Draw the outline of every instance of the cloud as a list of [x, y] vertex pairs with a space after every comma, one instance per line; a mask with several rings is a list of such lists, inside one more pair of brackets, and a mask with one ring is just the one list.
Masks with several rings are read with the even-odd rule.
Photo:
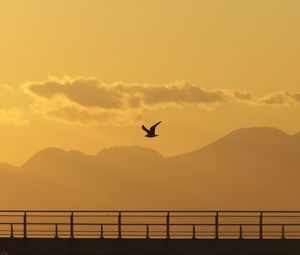
[[28, 124], [29, 123], [29, 119], [27, 118], [27, 114], [22, 110], [18, 108], [14, 107], [13, 108], [7, 109], [0, 109], [0, 123], [3, 124], [11, 124], [17, 126], [23, 126]]
[[127, 125], [131, 123], [135, 122], [136, 116], [140, 114], [135, 110], [126, 111], [126, 109], [120, 109], [116, 110], [108, 109], [104, 109], [97, 107], [88, 107], [77, 104], [71, 101], [67, 100], [64, 97], [58, 96], [50, 100], [42, 98], [35, 98], [36, 100], [31, 104], [30, 109], [31, 113], [35, 115], [41, 115], [47, 119], [50, 119], [62, 122], [68, 124], [75, 124], [80, 126], [101, 125], [106, 124], [123, 125]]
[[0, 95], [4, 95], [13, 93], [14, 91], [15, 93], [15, 89], [14, 89], [10, 86], [6, 84], [0, 84]]
[[223, 92], [229, 96], [233, 102], [245, 103], [252, 104], [257, 104], [258, 102], [258, 98], [253, 94], [251, 92], [238, 90], [223, 90]]
[[141, 117], [139, 117], [144, 110], [153, 110], [161, 108], [172, 107], [183, 108], [187, 106], [194, 106], [204, 109], [211, 110], [220, 105], [226, 103], [239, 103], [255, 105], [291, 106], [300, 103], [300, 93], [283, 91], [271, 92], [259, 97], [249, 91], [233, 89], [222, 89], [218, 88], [210, 89], [192, 83], [187, 81], [181, 81], [165, 84], [129, 83], [121, 82], [117, 82], [109, 84], [100, 81], [94, 78], [89, 78], [77, 77], [73, 78], [67, 77], [60, 79], [53, 77], [41, 82], [26, 82], [22, 87], [25, 93], [35, 98], [35, 102], [31, 107], [35, 113], [42, 113], [45, 117], [58, 120], [69, 123], [73, 123], [83, 125], [94, 125], [106, 123], [117, 123], [119, 124], [131, 122]]
[[157, 86], [146, 86], [137, 88], [137, 91], [141, 91], [143, 98], [143, 102], [146, 106], [173, 105], [180, 106], [191, 105], [196, 105], [204, 107], [212, 107], [218, 104], [222, 103], [226, 101], [226, 95], [222, 91], [217, 89], [211, 90], [206, 89], [187, 82], [179, 83]]
[[28, 124], [29, 120], [27, 111], [23, 109], [22, 110], [20, 106], [17, 106], [19, 98], [23, 96], [24, 98], [24, 94], [21, 91], [17, 90], [10, 86], [5, 84], [0, 84], [0, 124], [3, 125], [3, 124], [8, 125], [23, 126]]
[[277, 92], [273, 92], [266, 95], [262, 98], [261, 97], [260, 103], [268, 105], [287, 106], [292, 106], [300, 103], [300, 93], [298, 92], [279, 91]]
[[227, 95], [219, 89], [210, 90], [187, 82], [176, 82], [168, 84], [157, 85], [151, 84], [142, 84], [118, 82], [110, 84], [103, 83], [93, 78], [81, 78], [83, 77], [72, 78], [66, 77], [62, 79], [52, 78], [48, 80], [40, 82], [27, 82], [22, 86], [25, 92], [35, 98], [36, 103], [31, 106], [34, 113], [42, 113], [45, 117], [58, 120], [69, 123], [73, 123], [85, 125], [94, 125], [108, 122], [118, 124], [127, 123], [131, 123], [140, 118], [141, 112], [146, 109], [156, 109], [164, 107], [183, 107], [187, 105], [196, 105], [201, 108], [210, 109], [227, 100]]
[[110, 121], [112, 119], [116, 117], [113, 113], [107, 112], [94, 111], [90, 111], [84, 108], [79, 108], [72, 106], [69, 107], [63, 107], [55, 109], [49, 110], [48, 110], [46, 115], [50, 118], [64, 121], [66, 123], [75, 123], [79, 125], [86, 124], [92, 125], [96, 125], [102, 123], [106, 123]]
[[108, 86], [100, 83], [96, 79], [90, 78], [85, 79], [81, 78], [69, 79], [66, 78], [62, 80], [58, 80], [54, 79], [45, 81], [40, 83], [29, 83], [25, 84], [25, 88], [34, 95], [48, 99], [54, 98], [58, 96], [63, 96], [70, 101], [74, 102], [80, 105], [87, 107], [96, 107], [108, 109], [114, 109], [122, 107], [122, 103], [121, 99], [122, 95], [118, 90], [112, 89]]
[[227, 96], [222, 90], [216, 89], [209, 90], [198, 86], [188, 82], [177, 82], [169, 84], [156, 85], [148, 84], [123, 83], [123, 82], [108, 84], [100, 82], [93, 78], [84, 79], [80, 78], [65, 78], [61, 80], [55, 78], [41, 82], [28, 82], [23, 85], [26, 92], [34, 96], [48, 100], [53, 100], [61, 97], [68, 101], [84, 107], [94, 107], [108, 110], [125, 109], [143, 107], [155, 107], [171, 105], [183, 106], [187, 104], [197, 104], [205, 106], [211, 106], [226, 101]]

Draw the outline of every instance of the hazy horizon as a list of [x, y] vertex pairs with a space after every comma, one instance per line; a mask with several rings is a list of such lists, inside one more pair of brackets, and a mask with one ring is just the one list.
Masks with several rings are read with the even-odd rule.
[[248, 128], [238, 129], [220, 138], [207, 146], [191, 152], [171, 157], [164, 157], [155, 150], [144, 147], [133, 146], [115, 147], [101, 151], [95, 155], [87, 155], [77, 151], [65, 151], [55, 148], [49, 148], [38, 152], [31, 157], [21, 167], [15, 167], [5, 164], [0, 164], [0, 176], [3, 188], [9, 192], [9, 197], [3, 192], [1, 196], [2, 208], [19, 209], [147, 209], [175, 209], [189, 210], [212, 209], [269, 210], [280, 209], [299, 210], [298, 205], [294, 203], [300, 190], [298, 185], [300, 161], [298, 154], [300, 147], [300, 134], [294, 135], [289, 135], [277, 129], [264, 127], [265, 128]]

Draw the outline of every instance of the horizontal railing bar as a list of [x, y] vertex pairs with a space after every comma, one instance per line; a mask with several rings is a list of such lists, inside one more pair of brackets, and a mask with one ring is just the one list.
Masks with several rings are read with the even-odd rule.
[[[170, 215], [170, 218], [213, 218], [216, 216], [214, 215]], [[219, 215], [219, 218], [259, 218], [259, 215]], [[132, 218], [130, 217], [139, 218], [162, 218], [166, 216], [156, 215], [122, 215], [123, 218]], [[281, 217], [288, 218], [299, 218], [300, 220], [300, 215], [294, 216], [280, 216], [266, 215], [268, 216], [264, 216], [264, 218], [283, 218]], [[75, 215], [75, 217], [105, 217], [107, 216], [97, 215], [89, 216], [83, 215]], [[118, 217], [116, 216], [108, 216], [111, 217]]]
[[[53, 239], [54, 238], [53, 234], [52, 236], [48, 235], [40, 235], [36, 234], [36, 235], [26, 237], [29, 238], [33, 238], [40, 237], [49, 238]], [[74, 236], [74, 238], [91, 237], [97, 239], [99, 239], [99, 236], [93, 235], [82, 235], [78, 236]], [[172, 238], [176, 239], [176, 238], [180, 239], [186, 237], [188, 238], [186, 239], [192, 239], [192, 236], [190, 235], [182, 235], [178, 236], [172, 236]], [[236, 235], [225, 235], [221, 237], [218, 238], [221, 239], [225, 239], [229, 237], [233, 237], [235, 239], [239, 239], [240, 237]], [[214, 239], [214, 237], [209, 237], [202, 235], [197, 235], [196, 238], [199, 239]], [[165, 239], [165, 236], [157, 235], [153, 235], [149, 237], [153, 239], [159, 237], [159, 239]], [[268, 239], [281, 239], [282, 237], [278, 235], [270, 236], [269, 235]], [[145, 236], [128, 235], [124, 235], [121, 237], [126, 237], [130, 236], [140, 238], [142, 239], [147, 237]], [[68, 239], [71, 237], [66, 235], [65, 235], [61, 235], [57, 237], [60, 238], [64, 239], [64, 238]], [[289, 239], [300, 239], [300, 236], [289, 236]], [[118, 238], [117, 234], [116, 236], [106, 236], [103, 238], [111, 238], [118, 239]], [[257, 239], [259, 238], [252, 238], [255, 236], [248, 236], [248, 238], [247, 237], [243, 237], [243, 239]], [[8, 236], [2, 237], [0, 237], [1, 238], [11, 238]], [[17, 239], [22, 237], [14, 237], [17, 238]], [[205, 237], [207, 238], [202, 238]]]
[[[39, 215], [33, 215], [27, 214], [27, 218], [34, 218], [43, 217], [47, 217], [62, 218], [68, 218], [71, 216], [69, 215], [56, 215], [54, 214], [50, 215], [52, 214], [46, 215], [41, 215], [43, 214]], [[2, 216], [1, 214], [0, 217]], [[19, 215], [22, 216], [24, 215]], [[78, 217], [80, 216], [75, 216]], [[112, 216], [115, 217], [117, 216]]]
[[216, 213], [216, 212], [221, 213], [261, 213], [259, 212], [268, 213], [300, 213], [300, 211], [298, 210], [292, 211], [282, 210], [284, 211], [276, 210], [263, 210], [265, 211], [257, 210], [120, 210], [69, 210], [0, 210], [0, 213], [5, 212], [14, 212], [23, 213], [25, 212], [30, 213], [43, 212], [72, 213], [70, 212], [77, 213], [105, 213], [103, 212], [110, 213], [117, 213], [121, 212], [128, 213], [146, 213], [150, 212], [161, 213], [168, 213], [166, 212], [175, 213], [201, 213], [205, 212]]
[[[170, 218], [212, 218], [212, 220], [215, 216], [216, 215], [170, 215]], [[226, 218], [237, 219], [246, 218], [250, 218], [255, 219], [259, 218], [259, 215], [254, 216], [252, 215], [219, 215], [219, 219]], [[117, 215], [74, 215], [74, 218], [116, 218], [119, 216]], [[69, 215], [32, 215], [28, 214], [26, 218], [36, 218], [40, 217], [43, 218], [49, 217], [47, 218], [68, 218], [71, 216]], [[162, 219], [166, 216], [154, 215], [123, 215], [122, 218], [162, 218]], [[300, 221], [300, 215], [295, 216], [293, 215], [286, 216], [284, 215], [265, 215], [264, 218], [266, 220], [270, 218], [275, 219], [273, 218], [278, 218], [282, 219], [283, 218], [287, 219], [292, 218], [290, 219], [299, 218]], [[23, 215], [0, 215], [0, 219], [2, 217], [23, 217]]]
[[22, 214], [17, 215], [13, 214], [6, 214], [4, 215], [0, 214], [0, 217], [21, 217], [24, 215]]
[[[170, 215], [171, 218], [213, 218], [216, 216], [214, 215]], [[85, 217], [94, 218], [116, 218], [119, 216], [117, 215], [74, 215], [74, 218], [87, 218]], [[164, 215], [122, 215], [123, 218], [163, 218], [166, 216]], [[254, 219], [259, 217], [259, 215], [219, 215], [219, 218], [234, 218], [238, 219], [243, 218], [252, 218]], [[29, 218], [42, 217], [50, 217], [67, 218], [71, 216], [69, 215], [56, 215], [52, 214], [44, 215], [43, 214], [37, 215], [33, 215], [27, 214], [28, 219]], [[265, 220], [266, 219], [271, 218], [299, 218], [300, 220], [300, 215], [264, 215]], [[0, 213], [0, 217], [21, 217], [24, 215], [1, 215]]]
[[[29, 233], [36, 232], [40, 232], [55, 233], [55, 231], [51, 230], [31, 230], [27, 232]], [[219, 231], [219, 233], [232, 233], [239, 234], [239, 230], [233, 231], [235, 230], [221, 230], [223, 231]], [[144, 230], [125, 230], [121, 232], [124, 233], [129, 232], [146, 233], [146, 231]], [[73, 232], [94, 232], [99, 233], [99, 231], [97, 230], [77, 230]], [[175, 233], [184, 232], [193, 234], [191, 233], [193, 232], [186, 230], [173, 230], [175, 231], [171, 231], [171, 233]], [[195, 233], [214, 233], [214, 231], [204, 230], [197, 230], [199, 231], [195, 231]], [[281, 231], [271, 230], [267, 231], [265, 231], [264, 234], [271, 233], [280, 233], [281, 235]], [[151, 230], [150, 233], [154, 233], [159, 232], [164, 233], [167, 231], [163, 230]], [[258, 233], [258, 231], [250, 230], [246, 230], [248, 231], [243, 231], [243, 234], [248, 233]], [[118, 231], [114, 230], [108, 230], [104, 232], [107, 233], [118, 233]], [[286, 234], [293, 233], [299, 233], [300, 235], [300, 231], [291, 231], [293, 230], [285, 232]], [[62, 232], [70, 233], [70, 231], [68, 230], [60, 230], [59, 233], [64, 233]], [[23, 230], [14, 230], [14, 233], [23, 233]], [[3, 230], [0, 232], [10, 232], [10, 230]]]
[[[70, 226], [70, 223], [66, 222], [62, 223], [52, 222], [27, 222], [26, 225], [49, 225]], [[145, 225], [152, 226], [166, 226], [166, 223], [150, 223], [144, 222], [146, 223], [123, 223], [120, 225], [125, 226], [147, 226]], [[101, 226], [99, 225], [108, 226], [118, 226], [118, 224], [116, 223], [73, 223], [74, 226]], [[195, 224], [191, 223], [170, 223], [169, 226], [194, 226], [192, 225], [199, 226], [215, 226], [215, 224], [213, 223], [199, 223]], [[217, 225], [222, 226], [260, 226], [260, 224], [256, 223], [242, 223], [244, 224], [238, 223], [220, 223]], [[263, 226], [283, 226], [281, 225], [288, 226], [300, 226], [300, 223], [264, 223]], [[0, 222], [0, 225], [11, 225], [9, 224], [18, 225], [22, 225], [25, 223], [19, 222]]]
[[[221, 235], [218, 236], [220, 237], [225, 236], [230, 234], [232, 236], [239, 236], [239, 234], [235, 233], [225, 233]], [[264, 239], [265, 238], [272, 236], [278, 236], [282, 237], [280, 234], [274, 233], [276, 235], [271, 235], [273, 234], [271, 233], [267, 235], [264, 235]], [[184, 233], [173, 233], [169, 236], [180, 236], [184, 235]], [[203, 234], [197, 233], [196, 236], [212, 236], [214, 235]], [[248, 233], [248, 234], [243, 235], [243, 237], [251, 236], [256, 237], [260, 237], [257, 235], [252, 235]], [[113, 235], [113, 233], [107, 233], [107, 236], [119, 236], [117, 234]], [[99, 236], [98, 234], [91, 232], [90, 236]], [[146, 236], [146, 234], [139, 234], [137, 233], [133, 235], [140, 236]], [[69, 234], [59, 233], [60, 236], [64, 235], [65, 236], [70, 236]], [[296, 237], [300, 237], [300, 235], [288, 235], [288, 237], [292, 237], [290, 236]], [[39, 232], [35, 233], [29, 233], [29, 236], [35, 235]], [[54, 236], [54, 233], [50, 234], [42, 234], [45, 235], [50, 236]], [[155, 234], [160, 232], [158, 232], [154, 233], [151, 233], [150, 236], [157, 235]], [[193, 236], [193, 234], [189, 233], [185, 233], [189, 236]], [[82, 235], [82, 233], [76, 233], [77, 236]], [[122, 233], [122, 237], [124, 235], [126, 235], [126, 233]], [[162, 235], [161, 233], [161, 236], [165, 236], [167, 235]], [[42, 231], [41, 234], [43, 233]], [[85, 233], [88, 234], [90, 233]], [[128, 233], [130, 233], [129, 231]]]

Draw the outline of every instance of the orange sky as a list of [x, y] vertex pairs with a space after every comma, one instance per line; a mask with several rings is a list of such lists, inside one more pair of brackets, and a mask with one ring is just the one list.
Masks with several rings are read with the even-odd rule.
[[[300, 36], [298, 32], [300, 20], [300, 2], [296, 0], [155, 0], [151, 1], [141, 0], [12, 0], [0, 2], [0, 29], [1, 34], [0, 55], [0, 127], [1, 135], [0, 160], [20, 165], [36, 151], [46, 147], [59, 147], [65, 149], [78, 149], [84, 152], [94, 154], [103, 148], [118, 145], [141, 145], [156, 149], [166, 156], [193, 150], [207, 144], [234, 129], [255, 126], [274, 126], [290, 133], [300, 131], [300, 78], [298, 69], [300, 65]], [[156, 139], [145, 139], [141, 124], [149, 125], [162, 120], [157, 132], [161, 135]]]

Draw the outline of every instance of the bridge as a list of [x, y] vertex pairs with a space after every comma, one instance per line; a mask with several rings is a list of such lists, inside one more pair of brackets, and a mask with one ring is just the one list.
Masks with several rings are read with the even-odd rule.
[[191, 254], [218, 254], [222, 255], [245, 254], [285, 254], [300, 254], [300, 211], [68, 211], [58, 210], [54, 211], [34, 210], [23, 211], [15, 210], [1, 210], [0, 215], [0, 251], [5, 251], [12, 255], [48, 255], [59, 254], [63, 255], [126, 254], [134, 255], [177, 254], [187, 255]]

